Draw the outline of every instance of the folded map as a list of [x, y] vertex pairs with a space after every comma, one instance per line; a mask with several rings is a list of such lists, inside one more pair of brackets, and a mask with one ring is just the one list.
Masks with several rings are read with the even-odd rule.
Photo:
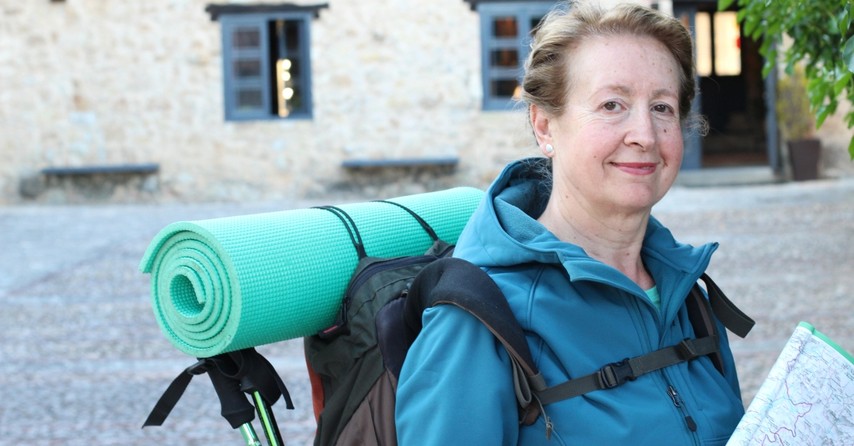
[[809, 324], [801, 321], [787, 343], [750, 405], [727, 445], [854, 445], [854, 357]]

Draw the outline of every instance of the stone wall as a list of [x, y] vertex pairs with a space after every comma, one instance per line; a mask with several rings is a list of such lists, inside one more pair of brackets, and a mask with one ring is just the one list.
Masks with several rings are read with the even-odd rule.
[[[161, 166], [154, 200], [248, 200], [274, 197], [323, 195], [330, 188], [346, 188], [347, 173], [339, 166], [347, 158], [457, 156], [461, 162], [448, 181], [436, 183], [485, 186], [505, 161], [534, 151], [522, 112], [481, 112], [479, 23], [477, 14], [463, 0], [402, 1], [398, 0], [332, 1], [311, 24], [311, 53], [313, 72], [314, 117], [310, 120], [231, 122], [224, 121], [219, 22], [213, 22], [205, 11], [206, 0], [179, 0], [148, 2], [107, 2], [100, 0], [69, 0], [64, 2], [0, 0], [0, 203], [20, 201], [19, 186], [38, 177], [43, 167], [156, 162]], [[43, 200], [62, 201], [62, 194], [47, 194]]]

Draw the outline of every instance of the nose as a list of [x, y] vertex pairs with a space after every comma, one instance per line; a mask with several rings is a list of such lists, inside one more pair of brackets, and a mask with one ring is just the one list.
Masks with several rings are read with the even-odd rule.
[[628, 146], [637, 148], [643, 151], [650, 150], [655, 143], [656, 139], [656, 131], [651, 112], [644, 110], [634, 110], [630, 118], [627, 123], [627, 127], [624, 141]]

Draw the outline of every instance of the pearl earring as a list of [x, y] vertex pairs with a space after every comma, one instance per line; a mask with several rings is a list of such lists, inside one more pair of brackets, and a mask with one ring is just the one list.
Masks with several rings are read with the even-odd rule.
[[550, 144], [546, 144], [544, 149], [547, 155], [552, 155], [554, 152], [554, 147]]

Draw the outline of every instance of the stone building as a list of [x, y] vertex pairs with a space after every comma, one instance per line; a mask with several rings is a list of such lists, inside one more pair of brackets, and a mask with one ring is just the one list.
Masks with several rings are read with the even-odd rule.
[[[95, 199], [118, 201], [155, 200], [203, 201], [309, 197], [349, 191], [389, 196], [458, 185], [485, 186], [508, 160], [538, 154], [523, 111], [512, 100], [519, 68], [526, 54], [525, 37], [554, 1], [444, 0], [304, 0], [288, 2], [261, 0], [212, 3], [208, 0], [108, 1], [98, 0], [0, 0], [0, 203], [61, 202]], [[766, 109], [762, 103], [763, 80], [756, 76], [756, 56], [746, 52], [737, 74], [716, 78], [713, 72], [706, 73], [714, 87], [735, 89], [706, 95], [709, 99], [734, 90], [737, 104], [716, 103], [709, 122], [733, 129], [735, 139], [749, 142], [742, 150], [711, 140], [688, 140], [685, 169], [735, 164], [764, 166], [779, 172], [776, 138], [767, 136]], [[713, 1], [665, 1], [658, 6], [677, 15], [694, 28], [700, 22], [714, 24]], [[831, 126], [831, 138], [843, 153], [848, 130]], [[737, 122], [751, 124], [756, 132], [736, 127]], [[726, 130], [709, 136], [727, 138]]]

